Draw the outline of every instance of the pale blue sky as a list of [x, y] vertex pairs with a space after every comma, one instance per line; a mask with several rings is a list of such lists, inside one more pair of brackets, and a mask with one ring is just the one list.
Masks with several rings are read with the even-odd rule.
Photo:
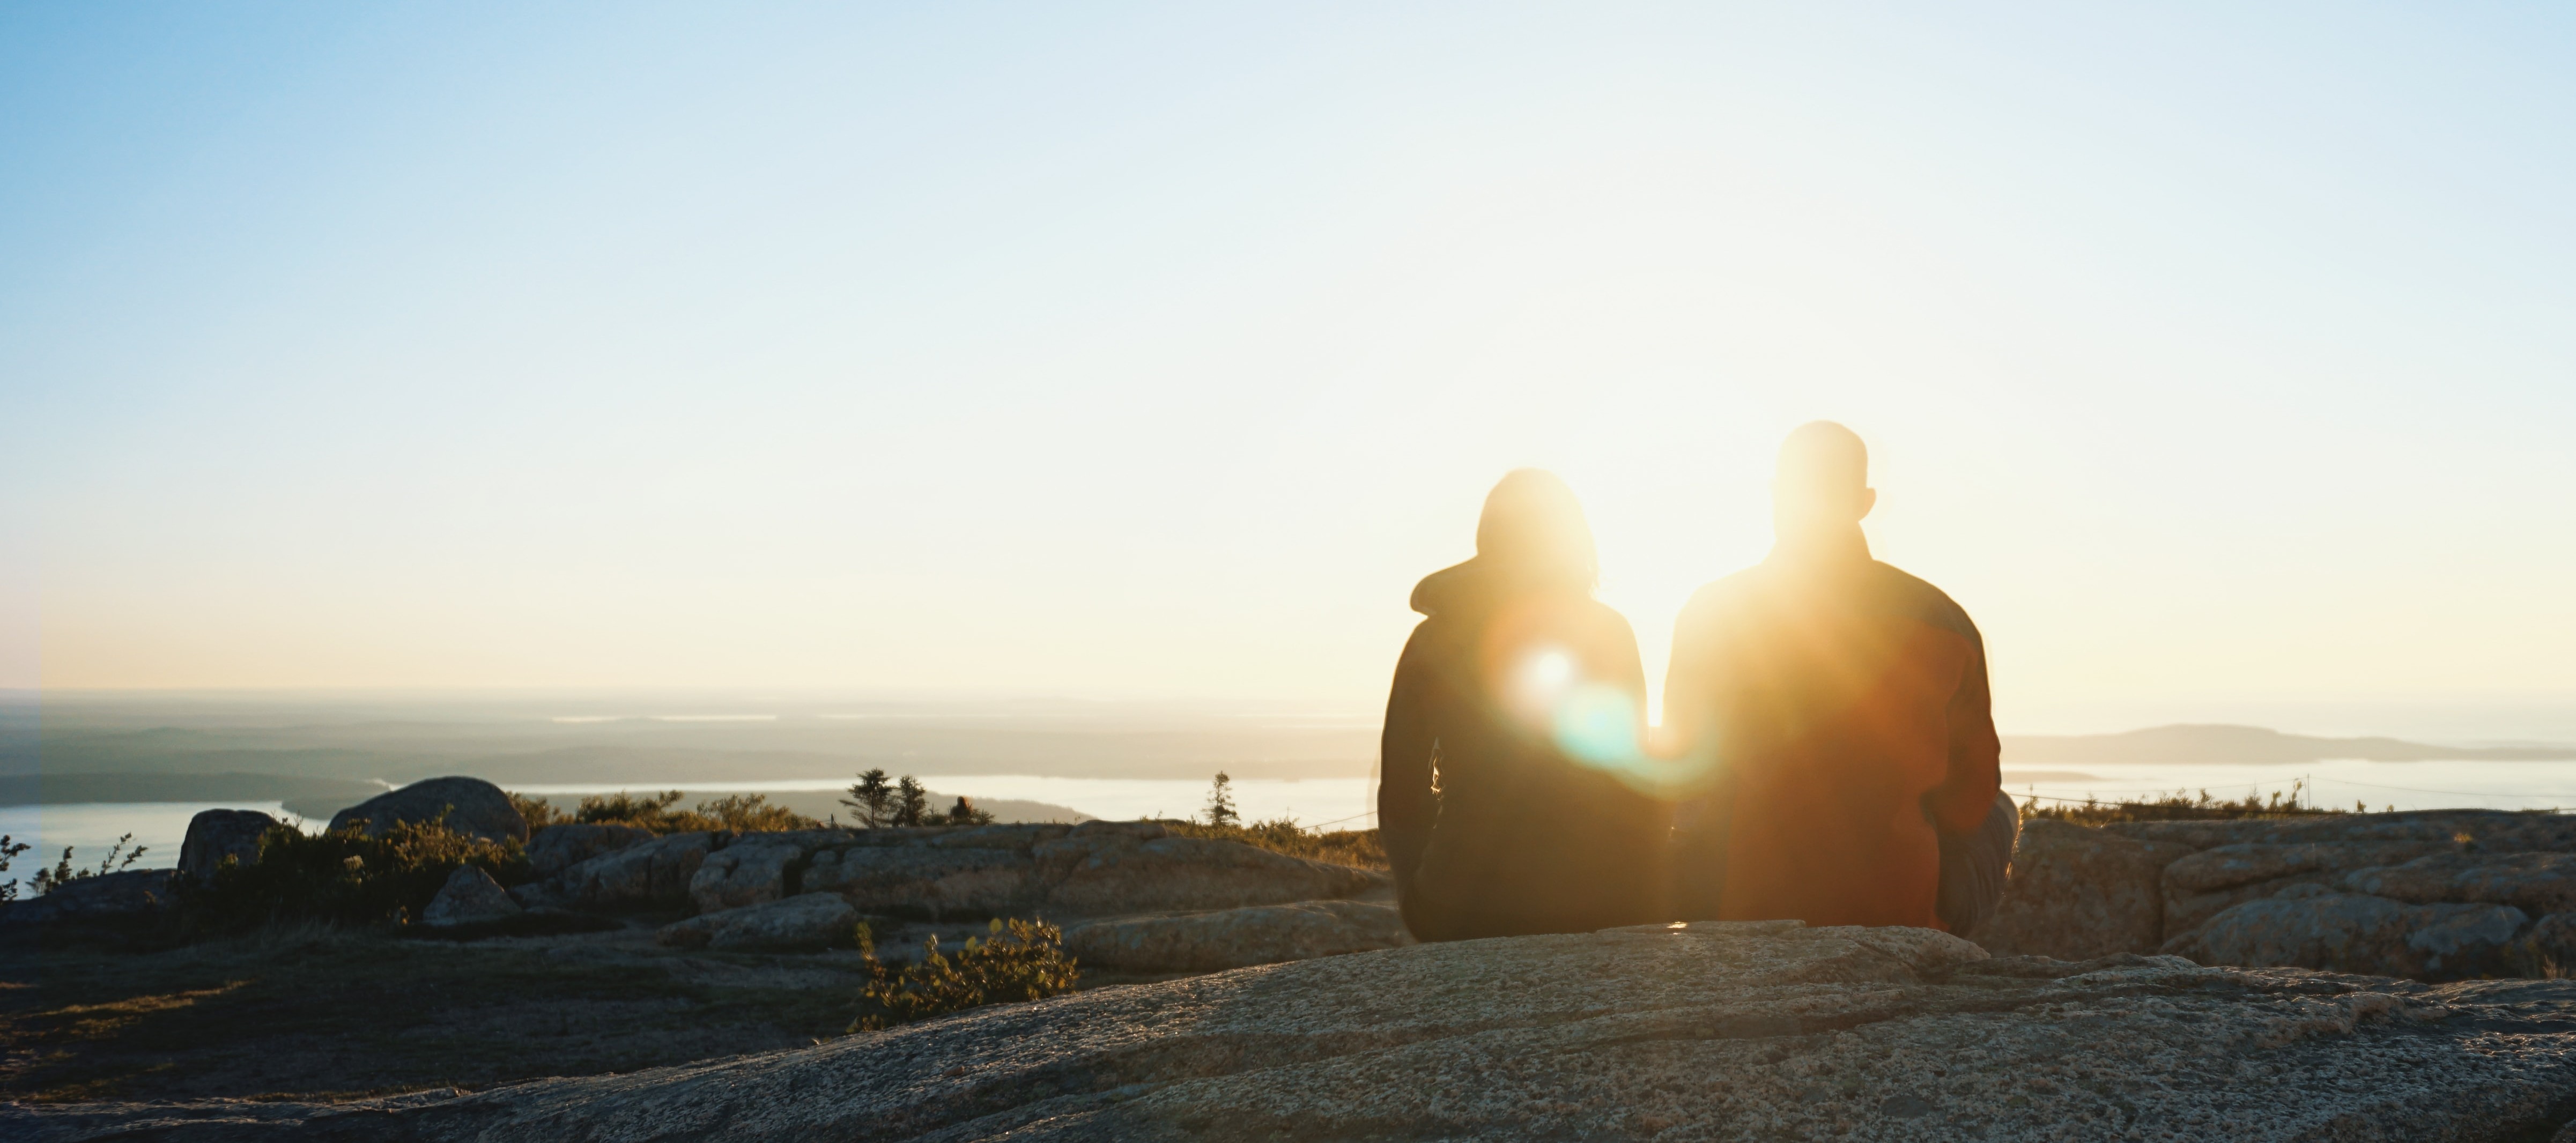
[[0, 17], [0, 686], [771, 685], [1374, 702], [1406, 629], [1411, 580], [1466, 553], [1481, 491], [1513, 464], [1555, 467], [1586, 497], [1605, 549], [1604, 598], [1632, 616], [1653, 674], [1688, 590], [1762, 555], [1768, 451], [1789, 426], [1830, 416], [1861, 430], [1880, 459], [1879, 553], [1950, 588], [1987, 630], [2006, 730], [2075, 730], [2317, 705], [2452, 701], [2518, 709], [2576, 708], [2576, 511], [2576, 12], [2549, 6], [1222, 6], [13, 6]]

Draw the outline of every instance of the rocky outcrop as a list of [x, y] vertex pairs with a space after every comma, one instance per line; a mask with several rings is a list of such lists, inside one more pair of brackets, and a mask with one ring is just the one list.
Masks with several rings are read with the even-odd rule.
[[[2125, 823], [2091, 829], [2043, 820], [2028, 823], [1999, 914], [1973, 935], [1995, 951], [2072, 954], [2157, 949], [2212, 963], [2312, 967], [2446, 979], [2489, 973], [2531, 972], [2544, 963], [2576, 963], [2558, 953], [2560, 926], [2536, 924], [2562, 912], [2576, 915], [2576, 816], [2494, 811], [2436, 811], [2217, 822]], [[2154, 904], [2140, 899], [2141, 867], [2157, 867]]]
[[379, 835], [398, 823], [442, 823], [454, 831], [496, 841], [528, 841], [529, 831], [525, 820], [502, 789], [483, 779], [457, 776], [423, 780], [386, 793], [340, 811], [331, 818], [327, 828], [336, 831], [358, 821], [366, 822], [369, 836]]
[[807, 891], [831, 891], [866, 913], [934, 919], [1036, 913], [1077, 916], [1156, 911], [1217, 909], [1352, 896], [1386, 884], [1383, 874], [1292, 857], [1236, 842], [1175, 836], [1158, 823], [1094, 821], [1078, 825], [995, 825], [966, 829], [807, 830], [740, 835], [711, 853], [690, 879], [689, 895], [698, 910], [709, 912], [778, 900]]
[[701, 915], [667, 925], [655, 933], [657, 943], [677, 947], [702, 947], [720, 950], [810, 950], [853, 946], [860, 913], [835, 893], [818, 892]]
[[2576, 852], [2576, 815], [2496, 810], [2435, 810], [2364, 814], [2320, 814], [2288, 818], [2223, 821], [2178, 821], [2118, 823], [2098, 828], [2135, 839], [2178, 842], [2200, 851], [2234, 844], [2295, 844], [2373, 842], [2451, 842], [2492, 852]]
[[199, 812], [191, 818], [182, 846], [178, 867], [179, 876], [201, 884], [212, 879], [215, 871], [228, 857], [242, 864], [254, 863], [258, 858], [260, 837], [280, 823], [267, 813], [249, 810], [214, 809]]
[[[1044, 883], [1031, 850], [1003, 845], [941, 844], [946, 839], [930, 838], [919, 844], [857, 846], [816, 851], [802, 873], [803, 888], [834, 892], [873, 912], [910, 916], [987, 915], [1032, 908], [1044, 898]], [[986, 834], [981, 840], [1007, 842], [1009, 836]]]
[[568, 823], [550, 826], [534, 832], [525, 850], [532, 875], [539, 878], [550, 877], [593, 857], [652, 840], [655, 834], [638, 827], [614, 824]]
[[455, 870], [422, 912], [422, 923], [431, 928], [444, 929], [501, 923], [518, 916], [524, 911], [487, 871], [472, 865], [464, 865]]
[[177, 870], [165, 868], [104, 873], [74, 878], [35, 898], [10, 903], [0, 911], [0, 923], [33, 923], [56, 921], [116, 921], [151, 917], [174, 904], [178, 878]]
[[570, 866], [554, 876], [514, 887], [510, 894], [524, 906], [558, 908], [593, 912], [686, 907], [691, 881], [709, 855], [717, 851], [732, 835], [704, 831], [666, 835], [594, 856]]
[[1076, 926], [1063, 932], [1063, 947], [1084, 966], [1143, 971], [1205, 972], [1398, 947], [1412, 943], [1396, 906], [1335, 899], [1177, 915], [1120, 918]]
[[2250, 902], [2229, 909], [2198, 930], [2170, 942], [2166, 950], [2204, 963], [2311, 968], [2432, 980], [2456, 980], [2509, 972], [2508, 953], [2531, 920], [2522, 910], [2501, 904], [2407, 904], [2367, 895], [2325, 893], [2306, 886], [2308, 891]]
[[1978, 926], [1974, 939], [1996, 953], [2038, 955], [2075, 960], [2114, 954], [2153, 952], [2162, 942], [2160, 885], [2166, 865], [2193, 852], [2189, 847], [2168, 841], [2143, 841], [2050, 819], [2035, 819], [2024, 823], [2008, 877], [2006, 893], [1996, 912]]
[[2533, 916], [2576, 911], [2576, 854], [2554, 853], [2485, 854], [2456, 852], [2435, 854], [2385, 868], [2366, 868], [2343, 879], [2349, 890], [2412, 903], [2481, 902], [2511, 905]]
[[2172, 957], [1986, 959], [1979, 948], [1930, 930], [1802, 929], [1773, 922], [1419, 945], [1006, 1005], [806, 1048], [621, 1074], [342, 1103], [17, 1104], [0, 1107], [0, 1135], [37, 1143], [99, 1138], [486, 1141], [1014, 1140], [1757, 1139], [1993, 1140], [2119, 1139], [2412, 1140], [2477, 1143], [2546, 1138], [2576, 1112], [2576, 981], [2486, 981], [2444, 985], [2298, 971], [2203, 968]]
[[2222, 912], [2242, 902], [2267, 898], [2299, 885], [2335, 885], [2350, 871], [2410, 860], [2421, 855], [2457, 849], [2457, 843], [2446, 841], [2362, 841], [2276, 844], [2239, 842], [2198, 852], [2169, 864], [2164, 874], [2162, 924], [2167, 941], [2189, 934]]

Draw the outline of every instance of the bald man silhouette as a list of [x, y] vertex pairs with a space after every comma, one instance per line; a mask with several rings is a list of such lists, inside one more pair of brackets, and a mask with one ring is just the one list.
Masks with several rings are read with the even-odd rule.
[[1812, 925], [1913, 925], [1966, 933], [1994, 909], [2018, 824], [2012, 801], [2000, 792], [1983, 639], [1962, 608], [1930, 584], [1872, 558], [1861, 524], [1875, 504], [1862, 440], [1842, 425], [1819, 421], [1795, 429], [1781, 448], [1774, 487], [1775, 549], [1760, 565], [1701, 588], [1677, 623], [1666, 693], [1666, 725], [1685, 755], [1711, 763], [1707, 785], [1679, 816], [1674, 873], [1678, 913], [1687, 919], [1800, 919]]

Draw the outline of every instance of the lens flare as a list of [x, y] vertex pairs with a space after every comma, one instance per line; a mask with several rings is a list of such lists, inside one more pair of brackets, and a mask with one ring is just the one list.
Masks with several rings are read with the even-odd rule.
[[1573, 758], [1598, 767], [1623, 767], [1639, 761], [1638, 711], [1634, 698], [1616, 686], [1595, 682], [1575, 687], [1558, 703], [1552, 724], [1557, 746]]
[[1520, 657], [1512, 679], [1513, 701], [1525, 717], [1542, 726], [1551, 724], [1553, 714], [1563, 702], [1568, 688], [1576, 682], [1579, 670], [1572, 655], [1560, 648], [1540, 647]]

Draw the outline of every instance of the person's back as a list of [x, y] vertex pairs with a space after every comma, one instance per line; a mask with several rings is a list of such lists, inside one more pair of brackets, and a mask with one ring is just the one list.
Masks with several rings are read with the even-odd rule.
[[[1999, 787], [1982, 639], [1964, 611], [1935, 587], [1871, 558], [1857, 522], [1874, 502], [1859, 441], [1837, 425], [1803, 427], [1783, 451], [1777, 504], [1780, 544], [1763, 564], [1700, 590], [1678, 623], [1666, 695], [1669, 727], [1688, 750], [1710, 752], [1717, 780], [1681, 837], [1681, 914], [1725, 919], [1800, 919], [1816, 925], [1855, 924], [1961, 928], [1992, 906], [2014, 827]], [[1974, 880], [1974, 890], [1944, 889], [1945, 864], [1952, 880]]]
[[[1380, 823], [1408, 926], [1424, 940], [1577, 931], [1663, 919], [1661, 870], [1670, 819], [1662, 804], [1631, 789], [1605, 769], [1633, 760], [1641, 727], [1642, 668], [1626, 620], [1590, 598], [1590, 540], [1568, 493], [1543, 472], [1512, 473], [1489, 501], [1476, 559], [1425, 578], [1412, 601], [1425, 616], [1405, 648], [1391, 691], [1382, 743]], [[1558, 515], [1541, 552], [1510, 536], [1513, 516]]]

